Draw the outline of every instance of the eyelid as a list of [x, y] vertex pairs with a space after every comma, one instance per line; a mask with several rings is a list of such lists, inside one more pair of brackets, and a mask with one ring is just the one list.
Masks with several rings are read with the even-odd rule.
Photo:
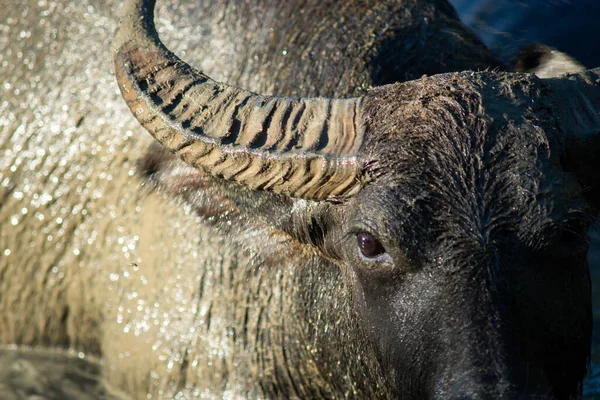
[[362, 221], [356, 225], [353, 226], [349, 231], [350, 234], [354, 235], [358, 234], [362, 232], [366, 232], [371, 234], [375, 237], [378, 238], [380, 237], [379, 233], [378, 235], [379, 229], [377, 229], [377, 225], [374, 222], [367, 220], [366, 221]]

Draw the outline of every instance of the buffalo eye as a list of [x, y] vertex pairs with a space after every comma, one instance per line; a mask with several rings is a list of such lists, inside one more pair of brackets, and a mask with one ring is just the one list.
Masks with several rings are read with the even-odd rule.
[[356, 235], [358, 247], [362, 255], [367, 258], [372, 259], [377, 257], [385, 252], [384, 248], [380, 241], [371, 234], [366, 232], [361, 232]]

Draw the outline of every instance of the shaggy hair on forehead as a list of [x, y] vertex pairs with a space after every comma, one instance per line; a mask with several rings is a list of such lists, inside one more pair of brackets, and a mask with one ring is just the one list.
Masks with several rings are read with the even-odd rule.
[[554, 131], [544, 131], [538, 126], [552, 126], [541, 120], [551, 118], [542, 107], [541, 94], [530, 90], [532, 78], [524, 78], [519, 87], [507, 87], [502, 96], [498, 96], [497, 86], [502, 84], [502, 73], [489, 76], [461, 73], [434, 77], [402, 84], [394, 90], [384, 87], [372, 90], [367, 98], [367, 114], [374, 116], [367, 122], [370, 142], [367, 147], [373, 160], [370, 166], [370, 175], [389, 192], [391, 209], [390, 221], [397, 221], [402, 227], [389, 227], [403, 238], [412, 237], [419, 253], [424, 252], [427, 243], [438, 252], [467, 253], [494, 251], [505, 242], [517, 240], [532, 250], [541, 248], [553, 239], [552, 232], [571, 218], [570, 211], [582, 208], [580, 186], [561, 170], [558, 136]]

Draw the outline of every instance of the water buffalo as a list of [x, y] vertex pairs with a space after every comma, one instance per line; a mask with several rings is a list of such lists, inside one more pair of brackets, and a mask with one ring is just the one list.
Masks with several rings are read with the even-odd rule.
[[[597, 211], [596, 137], [600, 128], [598, 70], [544, 81], [532, 75], [498, 72], [504, 68], [460, 22], [447, 2], [379, 1], [237, 2], [173, 3], [161, 28], [169, 43], [219, 80], [261, 93], [295, 97], [263, 96], [217, 82], [175, 57], [160, 43], [153, 22], [153, 1], [127, 2], [114, 44], [115, 70], [121, 92], [137, 119], [159, 140], [141, 157], [147, 142], [117, 97], [106, 63], [106, 32], [114, 28], [111, 3], [73, 4], [40, 15], [72, 14], [62, 49], [39, 47], [40, 58], [19, 57], [28, 68], [11, 70], [11, 86], [26, 85], [37, 97], [7, 105], [16, 111], [4, 120], [0, 251], [0, 337], [4, 343], [69, 347], [103, 357], [105, 380], [134, 397], [289, 398], [570, 398], [579, 395], [589, 353], [591, 322], [586, 230]], [[188, 14], [200, 25], [176, 31], [167, 23]], [[427, 74], [488, 68], [488, 72], [459, 72], [419, 78]], [[35, 27], [59, 36], [48, 22]], [[136, 169], [141, 172], [146, 187], [139, 190]], [[27, 30], [13, 33], [27, 43]], [[87, 44], [83, 61], [78, 40]]]

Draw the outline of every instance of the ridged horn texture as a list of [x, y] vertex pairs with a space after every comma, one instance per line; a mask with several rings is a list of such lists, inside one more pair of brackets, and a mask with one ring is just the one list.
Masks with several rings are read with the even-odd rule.
[[355, 195], [363, 186], [363, 168], [358, 156], [364, 140], [364, 132], [361, 115], [361, 98], [344, 99], [308, 98], [291, 99], [260, 95], [216, 82], [179, 59], [160, 42], [153, 23], [154, 0], [131, 0], [124, 5], [114, 44], [116, 75], [123, 97], [139, 122], [162, 144], [177, 154], [189, 165], [203, 169], [214, 176], [236, 182], [250, 189], [269, 191], [294, 197], [318, 201], [338, 201]]

